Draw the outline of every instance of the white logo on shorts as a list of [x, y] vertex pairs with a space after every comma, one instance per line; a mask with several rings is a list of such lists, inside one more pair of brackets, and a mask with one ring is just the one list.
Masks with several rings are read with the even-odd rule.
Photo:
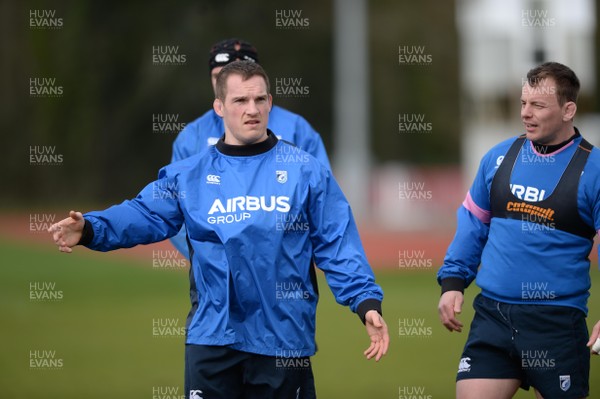
[[202, 391], [200, 390], [190, 390], [189, 397], [191, 399], [203, 399], [201, 395], [202, 393]]
[[461, 358], [459, 365], [458, 372], [458, 373], [465, 372], [470, 372], [471, 368], [471, 365], [468, 363], [472, 360], [469, 357]]
[[559, 376], [559, 381], [561, 390], [566, 391], [570, 389], [571, 384], [570, 375], [563, 375]]

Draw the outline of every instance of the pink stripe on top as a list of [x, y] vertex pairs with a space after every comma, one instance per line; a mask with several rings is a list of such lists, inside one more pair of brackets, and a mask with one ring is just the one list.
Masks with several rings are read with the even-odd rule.
[[534, 146], [532, 141], [529, 141], [532, 151], [537, 155], [543, 157], [553, 156], [563, 151], [569, 147], [574, 144], [575, 140], [572, 140], [571, 142], [565, 145], [556, 151], [548, 154], [542, 154], [537, 151]]
[[485, 210], [479, 207], [473, 200], [469, 192], [468, 191], [466, 197], [462, 205], [483, 223], [490, 223], [491, 219], [491, 211]]

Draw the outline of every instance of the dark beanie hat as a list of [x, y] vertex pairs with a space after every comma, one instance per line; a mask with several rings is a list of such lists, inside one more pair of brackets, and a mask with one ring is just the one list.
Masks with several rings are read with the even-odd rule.
[[223, 66], [237, 60], [246, 60], [258, 63], [258, 56], [256, 48], [249, 43], [242, 40], [236, 39], [235, 38], [221, 41], [213, 45], [210, 51], [209, 62], [209, 72], [216, 67]]

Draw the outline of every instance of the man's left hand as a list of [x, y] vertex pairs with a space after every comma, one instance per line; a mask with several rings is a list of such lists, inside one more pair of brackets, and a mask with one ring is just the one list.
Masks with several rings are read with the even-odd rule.
[[370, 347], [364, 351], [364, 354], [368, 360], [374, 357], [376, 361], [379, 361], [387, 352], [389, 345], [389, 337], [387, 325], [381, 315], [376, 310], [369, 310], [365, 316], [365, 325], [371, 341]]

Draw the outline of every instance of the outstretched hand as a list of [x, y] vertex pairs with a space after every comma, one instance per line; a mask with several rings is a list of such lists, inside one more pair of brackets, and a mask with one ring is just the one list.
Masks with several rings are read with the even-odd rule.
[[389, 337], [387, 325], [381, 315], [376, 310], [369, 310], [365, 316], [365, 325], [372, 344], [364, 352], [364, 354], [368, 360], [374, 357], [376, 361], [379, 361], [387, 352], [389, 345]]
[[82, 236], [82, 234], [85, 223], [82, 213], [73, 211], [70, 210], [69, 217], [58, 222], [49, 227], [48, 232], [52, 233], [54, 242], [58, 247], [61, 252], [70, 253], [72, 252], [72, 247], [78, 244]]

